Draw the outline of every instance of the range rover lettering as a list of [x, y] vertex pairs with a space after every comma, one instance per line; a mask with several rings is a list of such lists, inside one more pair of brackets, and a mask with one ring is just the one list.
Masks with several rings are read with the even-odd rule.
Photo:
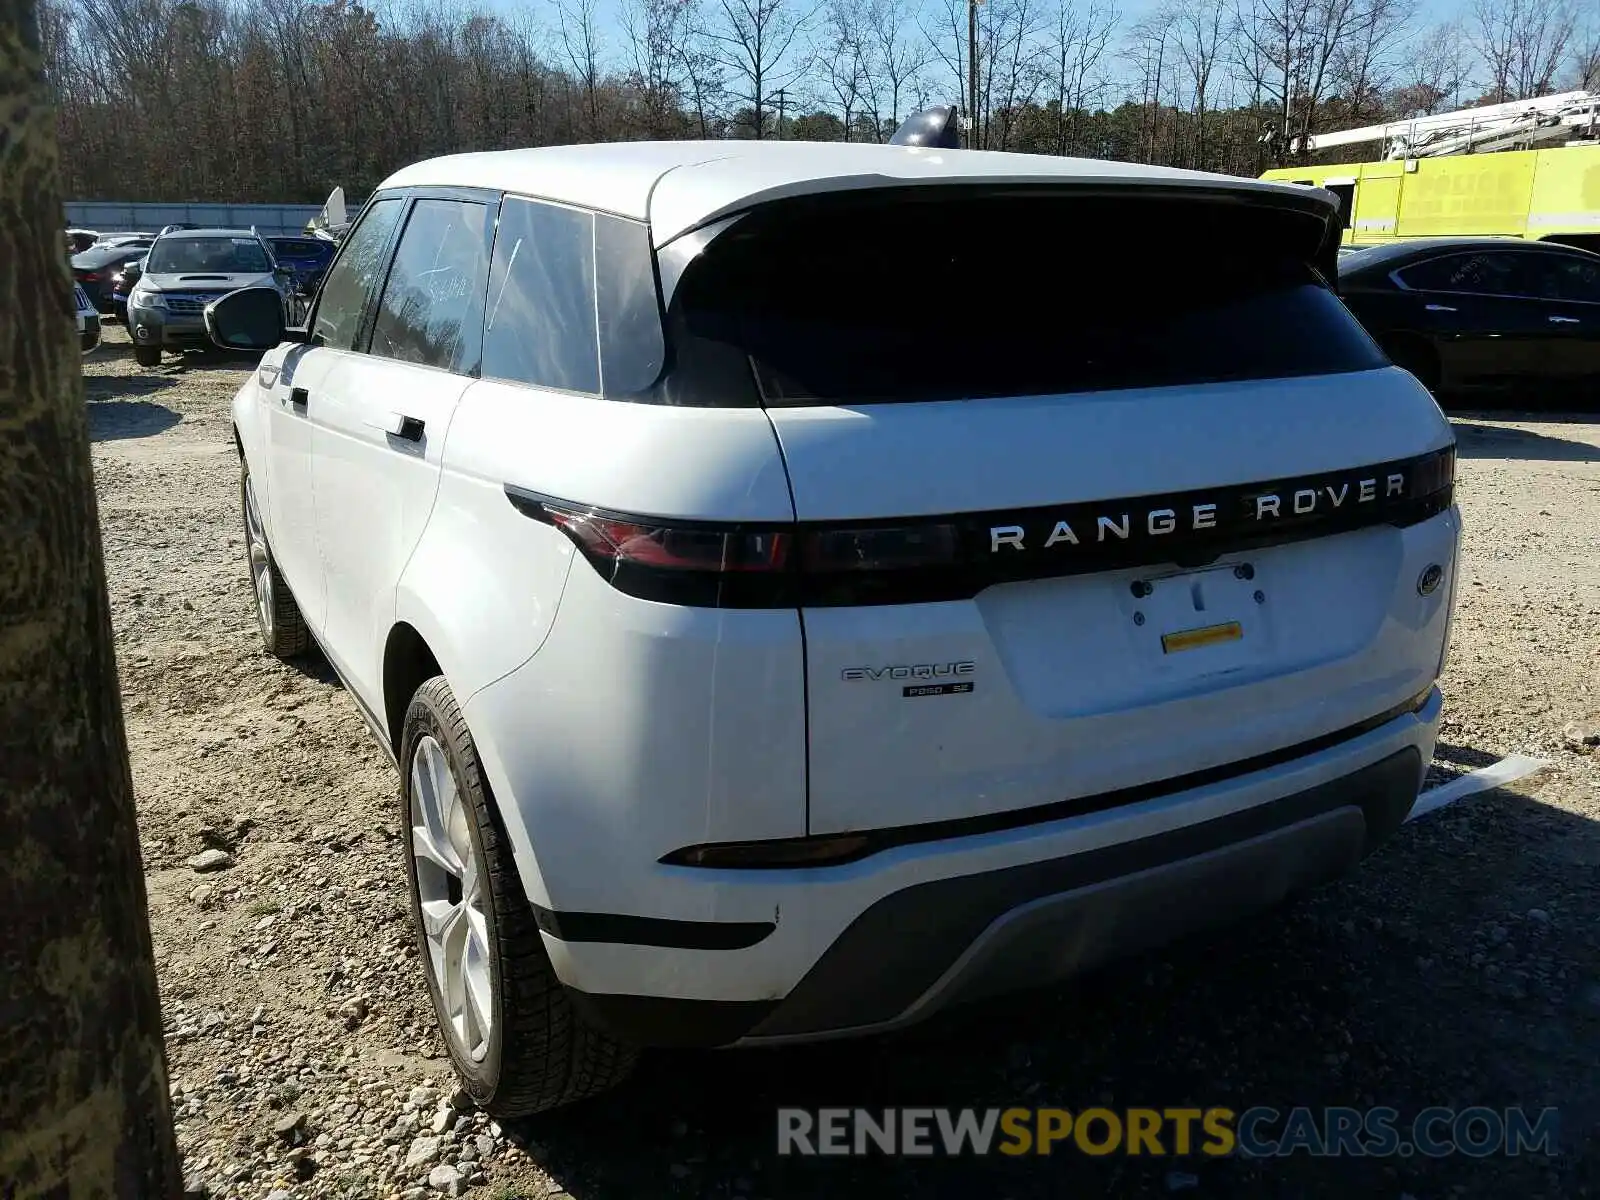
[[[1046, 983], [1217, 922], [1238, 920], [1350, 870], [1399, 828], [1416, 798], [1438, 729], [1459, 542], [1452, 429], [1417, 379], [1392, 365], [1331, 290], [1342, 223], [1332, 197], [1311, 188], [1112, 163], [898, 145], [679, 141], [452, 155], [404, 168], [379, 185], [342, 241], [303, 327], [287, 328], [273, 288], [247, 288], [206, 305], [208, 334], [223, 347], [268, 351], [232, 405], [249, 567], [264, 646], [287, 658], [320, 646], [399, 771], [406, 872], [427, 986], [463, 1087], [492, 1114], [524, 1114], [581, 1099], [621, 1079], [639, 1047], [765, 1045], [888, 1030], [977, 997]], [[1105, 232], [1090, 246], [1061, 233], [1088, 226]]]

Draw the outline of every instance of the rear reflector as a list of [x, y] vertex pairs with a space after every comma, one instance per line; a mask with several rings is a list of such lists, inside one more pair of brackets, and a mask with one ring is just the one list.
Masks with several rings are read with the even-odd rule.
[[731, 524], [634, 515], [588, 507], [506, 485], [508, 500], [522, 512], [564, 532], [602, 576], [625, 593], [666, 603], [729, 608], [853, 606], [964, 600], [997, 583], [1166, 564], [1199, 567], [1229, 554], [1372, 527], [1413, 525], [1447, 510], [1453, 502], [1454, 446], [1415, 458], [1275, 481], [1009, 511], [837, 523]]

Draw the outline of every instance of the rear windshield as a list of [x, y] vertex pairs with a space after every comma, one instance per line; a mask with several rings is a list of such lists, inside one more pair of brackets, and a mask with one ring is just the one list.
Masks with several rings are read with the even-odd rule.
[[296, 240], [284, 241], [280, 240], [273, 243], [275, 254], [281, 259], [289, 259], [297, 261], [313, 261], [330, 256], [331, 244], [307, 240]]
[[1197, 199], [1086, 199], [1012, 195], [924, 199], [931, 188], [892, 203], [851, 198], [770, 206], [738, 221], [686, 269], [671, 301], [667, 328], [683, 365], [722, 363], [719, 403], [728, 403], [728, 363], [747, 366], [760, 401], [768, 406], [969, 399], [1295, 376], [1371, 369], [1387, 361], [1312, 268], [1325, 224], [1303, 212]]
[[188, 237], [169, 235], [158, 240], [150, 251], [145, 269], [150, 274], [185, 273], [235, 273], [268, 271], [270, 267], [263, 246], [253, 238], [203, 237]]

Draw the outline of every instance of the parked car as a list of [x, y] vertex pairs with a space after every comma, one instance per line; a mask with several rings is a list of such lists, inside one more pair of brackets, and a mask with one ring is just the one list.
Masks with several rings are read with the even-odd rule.
[[280, 263], [289, 267], [292, 272], [295, 290], [302, 295], [310, 295], [314, 293], [337, 248], [336, 244], [328, 240], [312, 236], [298, 237], [285, 236], [269, 238], [275, 256]]
[[152, 243], [157, 235], [153, 233], [124, 233], [108, 234], [99, 236], [95, 243], [95, 247], [107, 247], [124, 246], [141, 243], [146, 247]]
[[128, 315], [127, 311], [128, 297], [142, 273], [144, 257], [140, 257], [123, 265], [111, 280], [111, 296], [114, 316], [126, 326]]
[[116, 277], [128, 263], [144, 257], [152, 243], [136, 241], [115, 246], [97, 246], [76, 255], [71, 260], [72, 276], [77, 284], [82, 287], [100, 312], [109, 314], [116, 311], [112, 293]]
[[208, 345], [202, 311], [210, 301], [237, 289], [261, 285], [277, 293], [287, 320], [293, 293], [290, 271], [276, 262], [268, 242], [255, 232], [225, 229], [192, 229], [159, 236], [143, 261], [142, 274], [128, 296], [128, 320], [136, 361], [142, 366], [158, 366], [163, 348], [193, 348]]
[[1339, 260], [1339, 288], [1345, 303], [1393, 359], [1443, 398], [1535, 397], [1593, 402], [1600, 398], [1600, 255], [1572, 247], [1513, 238], [1457, 237], [1419, 239], [1373, 247]]
[[75, 305], [75, 324], [82, 354], [87, 354], [100, 344], [101, 336], [101, 321], [99, 312], [82, 287], [75, 285], [73, 289]]
[[475, 1102], [499, 1116], [550, 1108], [614, 1084], [641, 1046], [761, 1044], [896, 1027], [976, 996], [1047, 982], [1214, 922], [1236, 919], [1345, 872], [1396, 830], [1414, 804], [1438, 731], [1459, 537], [1452, 429], [1425, 389], [1386, 360], [1329, 288], [1342, 218], [1327, 192], [1243, 179], [1028, 155], [939, 153], [899, 146], [753, 141], [608, 144], [452, 156], [405, 168], [382, 183], [343, 242], [304, 327], [286, 328], [271, 288], [245, 288], [208, 306], [207, 327], [219, 347], [269, 349], [232, 402], [248, 560], [263, 645], [284, 658], [321, 646], [398, 771], [419, 956], [454, 1068]]
[[65, 231], [65, 242], [69, 257], [87, 250], [92, 247], [99, 238], [99, 234], [94, 231], [70, 228]]

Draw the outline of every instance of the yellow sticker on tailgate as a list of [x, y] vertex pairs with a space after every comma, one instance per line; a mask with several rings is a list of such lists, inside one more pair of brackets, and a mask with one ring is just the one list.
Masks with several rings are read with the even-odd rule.
[[1173, 653], [1242, 639], [1242, 628], [1240, 623], [1235, 621], [1204, 627], [1164, 634], [1161, 639], [1164, 653]]

